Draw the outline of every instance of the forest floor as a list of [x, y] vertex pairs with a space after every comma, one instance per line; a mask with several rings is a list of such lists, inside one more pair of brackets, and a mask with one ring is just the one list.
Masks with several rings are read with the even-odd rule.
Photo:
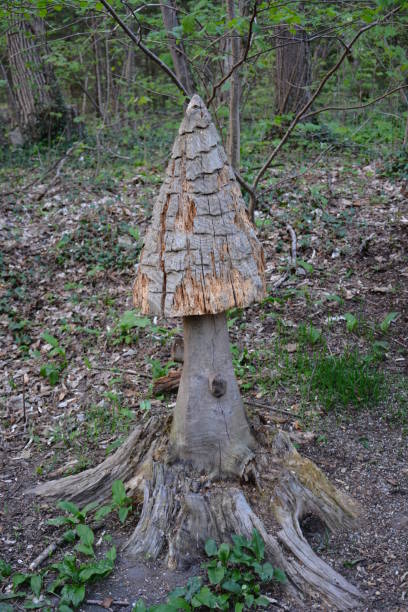
[[[406, 184], [381, 175], [381, 165], [334, 158], [268, 196], [256, 222], [266, 253], [269, 296], [262, 304], [228, 315], [234, 363], [250, 418], [287, 430], [303, 454], [313, 459], [337, 486], [359, 501], [361, 514], [356, 530], [334, 535], [303, 525], [316, 551], [367, 595], [363, 610], [408, 610], [408, 208]], [[61, 512], [23, 494], [38, 482], [82, 470], [101, 461], [120, 444], [135, 423], [153, 411], [172, 411], [175, 393], [154, 397], [152, 383], [178, 365], [171, 362], [170, 346], [181, 332], [180, 321], [149, 321], [132, 310], [131, 289], [142, 239], [161, 174], [139, 168], [133, 177], [107, 185], [96, 184], [92, 173], [69, 163], [53, 185], [37, 183], [21, 190], [39, 175], [21, 169], [2, 181], [0, 217], [0, 371], [0, 557], [16, 571], [26, 572], [31, 561], [61, 533], [46, 521]], [[85, 597], [116, 609], [131, 610], [131, 603], [143, 596], [147, 604], [162, 601], [174, 585], [185, 584], [187, 573], [168, 571], [163, 564], [128, 563], [121, 555], [112, 576], [96, 584]], [[96, 550], [102, 550], [111, 537], [120, 544], [137, 522], [137, 508], [122, 525], [111, 516], [97, 541]], [[273, 595], [289, 610], [328, 609], [318, 601], [297, 606], [278, 591]], [[297, 234], [297, 272], [290, 274], [290, 238], [287, 223]], [[129, 606], [114, 607], [117, 600], [128, 600]], [[6, 594], [8, 579], [3, 579], [1, 590]], [[103, 609], [89, 603], [83, 610]], [[288, 270], [286, 281], [274, 286]], [[192, 568], [188, 575], [200, 572], [200, 568]]]

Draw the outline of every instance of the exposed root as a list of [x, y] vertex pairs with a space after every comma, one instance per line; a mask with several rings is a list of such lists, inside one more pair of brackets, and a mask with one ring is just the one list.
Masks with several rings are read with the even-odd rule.
[[301, 527], [301, 519], [309, 515], [317, 516], [331, 531], [353, 523], [357, 512], [355, 505], [332, 486], [319, 469], [310, 461], [300, 456], [285, 433], [278, 433], [271, 444], [272, 448], [260, 450], [256, 460], [248, 464], [245, 474], [268, 501], [270, 512], [279, 526], [274, 534], [269, 533], [262, 519], [253, 511], [238, 483], [230, 485], [224, 481], [210, 482], [206, 475], [195, 474], [183, 464], [168, 465], [165, 450], [170, 420], [152, 416], [146, 424], [138, 427], [118, 451], [99, 466], [77, 475], [40, 485], [33, 492], [49, 499], [70, 499], [82, 504], [94, 499], [103, 502], [110, 496], [111, 484], [117, 477], [122, 479], [128, 491], [143, 490], [143, 506], [139, 521], [125, 548], [127, 555], [134, 557], [144, 556], [155, 559], [164, 552], [169, 567], [189, 566], [201, 558], [205, 540], [212, 538], [219, 542], [228, 540], [234, 532], [250, 538], [255, 527], [264, 540], [267, 556], [274, 565], [283, 569], [288, 577], [286, 588], [297, 598], [319, 596], [328, 604], [339, 609], [356, 609], [362, 596], [359, 591], [315, 554], [303, 534]]
[[50, 501], [64, 499], [83, 505], [95, 500], [100, 503], [104, 503], [111, 498], [111, 488], [114, 480], [119, 479], [123, 481], [129, 494], [136, 493], [139, 488], [142, 492], [144, 480], [151, 478], [152, 460], [159, 460], [164, 453], [164, 447], [167, 441], [166, 434], [171, 421], [170, 417], [154, 416], [143, 424], [137, 426], [120, 448], [99, 465], [78, 474], [40, 484], [29, 492]]

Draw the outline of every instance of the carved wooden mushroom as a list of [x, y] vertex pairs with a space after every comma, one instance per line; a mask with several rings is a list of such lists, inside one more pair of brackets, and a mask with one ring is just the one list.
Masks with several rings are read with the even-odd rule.
[[263, 253], [252, 226], [248, 220], [240, 191], [208, 111], [199, 96], [195, 95], [190, 102], [175, 142], [165, 181], [154, 207], [151, 225], [146, 237], [134, 290], [134, 301], [144, 314], [153, 314], [168, 317], [183, 317], [184, 335], [184, 365], [170, 437], [169, 458], [188, 462], [196, 469], [212, 477], [232, 475], [241, 476], [255, 446], [247, 421], [232, 365], [227, 328], [226, 313], [230, 308], [247, 306], [265, 295]]
[[[357, 512], [354, 503], [335, 489], [313, 463], [299, 455], [284, 432], [274, 432], [260, 440], [250, 429], [234, 374], [229, 345], [226, 317], [227, 310], [234, 307], [244, 307], [265, 296], [263, 251], [247, 218], [241, 194], [210, 116], [201, 99], [195, 95], [190, 102], [175, 142], [166, 177], [155, 205], [134, 288], [134, 302], [143, 312], [169, 317], [184, 317], [184, 365], [173, 418], [156, 415], [138, 425], [125, 443], [100, 465], [76, 475], [39, 485], [33, 492], [51, 500], [65, 498], [83, 504], [92, 500], [105, 501], [110, 495], [112, 482], [118, 478], [123, 480], [129, 495], [143, 491], [143, 507], [139, 521], [126, 546], [128, 553], [156, 558], [165, 550], [169, 567], [192, 563], [200, 555], [207, 537], [224, 540], [236, 532], [250, 538], [255, 527], [264, 540], [267, 555], [288, 576], [287, 587], [296, 597], [320, 597], [329, 604], [340, 609], [356, 608], [361, 597], [359, 591], [317, 556], [303, 535], [301, 524], [303, 516], [315, 515], [332, 530], [352, 524]], [[261, 487], [268, 528], [250, 507], [240, 483], [252, 479], [254, 492]]]

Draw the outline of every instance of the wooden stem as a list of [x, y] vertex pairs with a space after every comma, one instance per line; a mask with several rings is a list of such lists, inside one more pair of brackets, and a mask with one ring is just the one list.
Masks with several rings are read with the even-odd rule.
[[233, 368], [227, 327], [226, 314], [184, 317], [184, 363], [170, 437], [169, 459], [174, 462], [181, 461], [190, 464], [200, 472], [204, 472], [212, 477], [241, 476], [246, 465], [252, 456], [256, 445], [255, 441], [251, 434]]

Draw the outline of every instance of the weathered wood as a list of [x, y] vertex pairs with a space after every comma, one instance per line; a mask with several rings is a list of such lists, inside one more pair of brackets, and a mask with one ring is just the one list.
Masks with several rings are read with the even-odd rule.
[[264, 297], [265, 289], [263, 252], [253, 227], [247, 217], [241, 193], [208, 111], [199, 96], [195, 95], [190, 102], [174, 145], [171, 159], [166, 172], [166, 178], [154, 206], [151, 225], [147, 233], [133, 292], [135, 305], [145, 312], [169, 317], [220, 313], [234, 307], [244, 307]]
[[[187, 317], [183, 318], [184, 332], [184, 363], [170, 436], [169, 456], [171, 461], [184, 463], [191, 466], [199, 473], [204, 473], [211, 478], [221, 478], [227, 476], [241, 476], [257, 445], [251, 433], [234, 372], [229, 343], [226, 315], [222, 314]], [[221, 377], [223, 385], [217, 384], [213, 394], [210, 381]]]

